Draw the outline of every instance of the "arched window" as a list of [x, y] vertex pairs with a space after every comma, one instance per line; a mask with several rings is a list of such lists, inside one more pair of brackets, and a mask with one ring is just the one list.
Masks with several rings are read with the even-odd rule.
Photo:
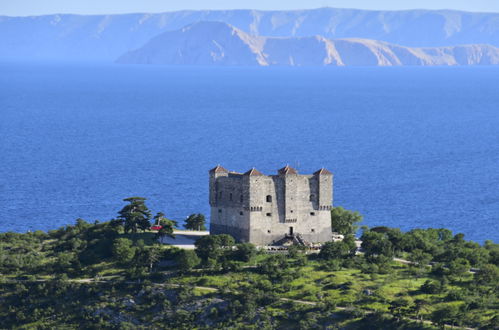
[[272, 196], [271, 195], [267, 195], [266, 198], [266, 202], [271, 203], [272, 201]]
[[314, 194], [311, 194], [309, 197], [309, 201], [315, 201], [315, 197], [316, 198]]

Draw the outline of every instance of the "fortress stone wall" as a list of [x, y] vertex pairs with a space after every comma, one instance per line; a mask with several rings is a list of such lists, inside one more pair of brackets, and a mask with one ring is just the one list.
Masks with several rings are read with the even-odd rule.
[[330, 212], [333, 200], [333, 174], [324, 168], [311, 175], [301, 175], [291, 167], [287, 166], [279, 170], [277, 175], [266, 176], [254, 168], [243, 174], [234, 172], [230, 172], [221, 166], [217, 166], [209, 172], [211, 217], [210, 234], [229, 234], [241, 242], [249, 242], [259, 245], [270, 245], [281, 240], [286, 237], [301, 236], [306, 242], [315, 243], [330, 241], [332, 237]]

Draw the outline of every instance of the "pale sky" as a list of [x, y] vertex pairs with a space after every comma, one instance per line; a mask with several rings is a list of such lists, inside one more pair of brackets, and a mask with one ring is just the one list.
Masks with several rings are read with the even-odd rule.
[[150, 13], [181, 10], [186, 9], [260, 9], [264, 10], [295, 9], [306, 9], [323, 7], [352, 8], [380, 10], [427, 9], [451, 9], [484, 12], [499, 12], [499, 0], [0, 0], [0, 15], [20, 16], [62, 13], [89, 14], [105, 14], [146, 12]]

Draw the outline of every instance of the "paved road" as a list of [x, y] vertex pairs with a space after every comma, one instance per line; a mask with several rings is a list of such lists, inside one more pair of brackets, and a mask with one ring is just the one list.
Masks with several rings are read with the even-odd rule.
[[174, 230], [175, 238], [173, 238], [166, 236], [159, 239], [159, 242], [163, 244], [168, 244], [179, 248], [192, 250], [196, 248], [194, 244], [199, 237], [209, 235], [209, 231], [196, 231], [178, 230]]

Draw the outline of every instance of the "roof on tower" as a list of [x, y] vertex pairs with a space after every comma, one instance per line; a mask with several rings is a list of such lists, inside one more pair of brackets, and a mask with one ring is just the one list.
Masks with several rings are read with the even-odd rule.
[[315, 172], [314, 171], [314, 175], [332, 175], [332, 173], [328, 170], [325, 168], [323, 168], [319, 170]]
[[228, 173], [229, 171], [220, 165], [217, 165], [217, 166], [209, 171], [211, 173]]
[[286, 165], [286, 166], [278, 170], [278, 173], [281, 174], [287, 175], [288, 174], [298, 174], [297, 170], [293, 168], [288, 165]]
[[261, 172], [254, 168], [252, 168], [252, 169], [244, 173], [244, 175], [255, 176], [262, 176], [263, 174]]

